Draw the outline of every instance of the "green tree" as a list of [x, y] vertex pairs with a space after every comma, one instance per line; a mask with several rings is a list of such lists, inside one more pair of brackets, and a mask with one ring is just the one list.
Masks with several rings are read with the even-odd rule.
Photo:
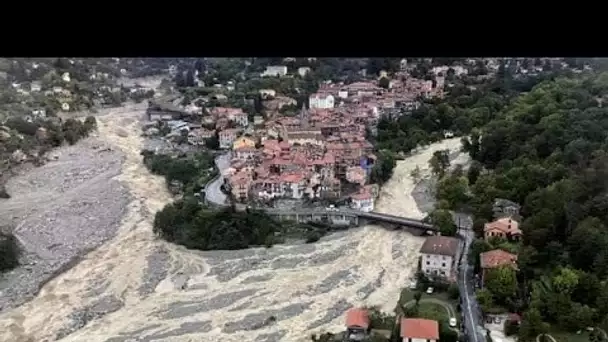
[[434, 174], [439, 176], [440, 178], [444, 176], [445, 173], [448, 169], [450, 165], [449, 154], [449, 150], [444, 150], [440, 151], [433, 152], [433, 155], [429, 161], [429, 164], [433, 173]]
[[493, 294], [487, 289], [480, 289], [476, 291], [476, 298], [479, 304], [482, 311], [484, 312], [488, 312], [494, 305], [494, 301]]
[[420, 291], [416, 291], [414, 294], [415, 305], [418, 306], [422, 296], [422, 293]]
[[595, 329], [589, 333], [589, 341], [592, 342], [607, 342], [608, 340], [608, 335], [607, 337], [605, 331], [601, 330], [596, 328], [597, 329]]
[[534, 341], [538, 335], [547, 333], [549, 330], [549, 324], [543, 322], [542, 317], [540, 313], [537, 309], [532, 308], [525, 312], [522, 317], [522, 322], [520, 326], [519, 333], [519, 339], [522, 341]]
[[469, 167], [469, 168], [467, 172], [468, 183], [471, 184], [475, 184], [480, 175], [482, 170], [482, 166], [479, 162], [473, 161]]
[[484, 279], [484, 285], [493, 295], [497, 302], [504, 303], [515, 295], [517, 290], [517, 279], [515, 270], [510, 266], [502, 266], [488, 270]]
[[455, 299], [459, 299], [460, 295], [460, 290], [457, 284], [451, 284], [448, 289], [448, 296], [452, 299], [457, 300]]
[[454, 175], [444, 177], [440, 180], [437, 186], [437, 194], [436, 196], [438, 199], [445, 200], [450, 204], [450, 208], [454, 209], [463, 205], [467, 204], [469, 200], [468, 190], [468, 181], [466, 177], [458, 177]]
[[441, 209], [434, 209], [429, 216], [431, 223], [435, 226], [439, 228], [441, 235], [446, 236], [452, 236], [456, 235], [457, 231], [457, 227], [454, 223], [452, 215], [449, 210]]
[[378, 154], [378, 158], [375, 163], [372, 169], [370, 177], [372, 183], [382, 184], [388, 180], [392, 176], [393, 170], [396, 165], [396, 161], [393, 155], [389, 152], [383, 151]]
[[553, 286], [556, 291], [565, 295], [570, 295], [574, 291], [578, 284], [579, 278], [578, 274], [574, 270], [564, 267], [559, 269], [558, 273], [554, 276], [552, 280]]

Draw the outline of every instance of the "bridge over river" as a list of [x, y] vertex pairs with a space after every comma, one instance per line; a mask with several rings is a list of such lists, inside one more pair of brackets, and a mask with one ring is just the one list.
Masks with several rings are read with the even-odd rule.
[[424, 230], [437, 231], [438, 229], [432, 225], [419, 220], [381, 213], [373, 212], [366, 212], [342, 208], [303, 208], [299, 209], [288, 210], [282, 209], [263, 209], [267, 214], [284, 219], [296, 220], [301, 222], [320, 221], [327, 220], [334, 223], [351, 224], [359, 225], [359, 218], [374, 222], [383, 222], [406, 227]]

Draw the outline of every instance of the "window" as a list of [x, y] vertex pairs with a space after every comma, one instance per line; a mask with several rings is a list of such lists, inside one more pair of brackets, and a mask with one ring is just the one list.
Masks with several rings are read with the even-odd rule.
[[430, 265], [430, 262], [428, 261], [426, 261], [426, 265]]
[[446, 267], [446, 263], [442, 263], [442, 267]]

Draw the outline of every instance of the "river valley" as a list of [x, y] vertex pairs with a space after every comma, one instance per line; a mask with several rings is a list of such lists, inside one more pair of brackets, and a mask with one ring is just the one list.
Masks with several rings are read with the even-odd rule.
[[[333, 234], [314, 244], [286, 245], [237, 251], [196, 252], [158, 240], [152, 233], [153, 214], [172, 200], [162, 178], [150, 174], [142, 163], [140, 153], [143, 142], [138, 126], [145, 107], [135, 104], [127, 108], [109, 110], [98, 118], [98, 134], [78, 144], [79, 148], [98, 152], [108, 146], [114, 158], [99, 163], [110, 166], [60, 190], [48, 190], [48, 196], [36, 197], [25, 188], [33, 184], [31, 175], [17, 176], [9, 189], [16, 196], [1, 204], [0, 215], [22, 216], [20, 229], [42, 225], [57, 227], [56, 234], [73, 235], [85, 243], [76, 247], [58, 247], [61, 253], [35, 241], [37, 234], [21, 234], [39, 259], [28, 271], [16, 270], [13, 275], [30, 272], [46, 258], [57, 260], [67, 254], [73, 257], [105, 241], [101, 246], [76, 259], [71, 267], [50, 280], [27, 303], [0, 311], [0, 341], [84, 341], [97, 342], [158, 341], [273, 341], [308, 341], [312, 332], [338, 331], [343, 328], [344, 312], [352, 306], [373, 305], [392, 312], [400, 291], [416, 268], [419, 249], [425, 239], [402, 231], [389, 231], [374, 224]], [[430, 173], [428, 162], [434, 151], [445, 149], [456, 151], [460, 148], [459, 138], [454, 138], [433, 144], [399, 162], [390, 181], [383, 186], [375, 211], [415, 218], [424, 217], [412, 195], [415, 185], [409, 173], [418, 165], [424, 176]], [[85, 194], [92, 209], [86, 212], [89, 220], [73, 222], [76, 232], [63, 227], [65, 217], [49, 219], [42, 216], [70, 207], [67, 203], [82, 202]], [[53, 169], [83, 163], [72, 157], [30, 172], [49, 175]], [[69, 150], [64, 155], [75, 157], [80, 152]], [[90, 236], [96, 236], [97, 243], [86, 243]], [[101, 220], [107, 229], [101, 237]], [[58, 238], [44, 235], [50, 241]], [[19, 286], [17, 281], [6, 286]]]

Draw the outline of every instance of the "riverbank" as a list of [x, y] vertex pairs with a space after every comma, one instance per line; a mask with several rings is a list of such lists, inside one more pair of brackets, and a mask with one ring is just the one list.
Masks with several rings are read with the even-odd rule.
[[[432, 175], [429, 168], [424, 174], [418, 182], [416, 182], [412, 191], [412, 196], [420, 212], [429, 213], [434, 209], [436, 201], [435, 195], [436, 191], [438, 178], [436, 175]], [[456, 165], [461, 165], [466, 171], [471, 161], [470, 156], [466, 153], [461, 151], [462, 143], [459, 141], [454, 143], [454, 145], [450, 150], [450, 170], [454, 169]]]
[[[420, 149], [404, 160], [399, 160], [393, 172], [392, 178], [382, 186], [380, 197], [377, 202], [377, 207], [376, 211], [394, 215], [401, 215], [407, 217], [418, 219], [423, 219], [428, 211], [432, 210], [434, 203], [434, 183], [429, 164], [430, 159], [436, 151], [449, 150], [451, 155], [459, 155], [461, 147], [460, 138], [450, 138]], [[421, 181], [417, 182], [411, 177], [411, 172], [418, 167], [420, 171], [420, 177]]]

